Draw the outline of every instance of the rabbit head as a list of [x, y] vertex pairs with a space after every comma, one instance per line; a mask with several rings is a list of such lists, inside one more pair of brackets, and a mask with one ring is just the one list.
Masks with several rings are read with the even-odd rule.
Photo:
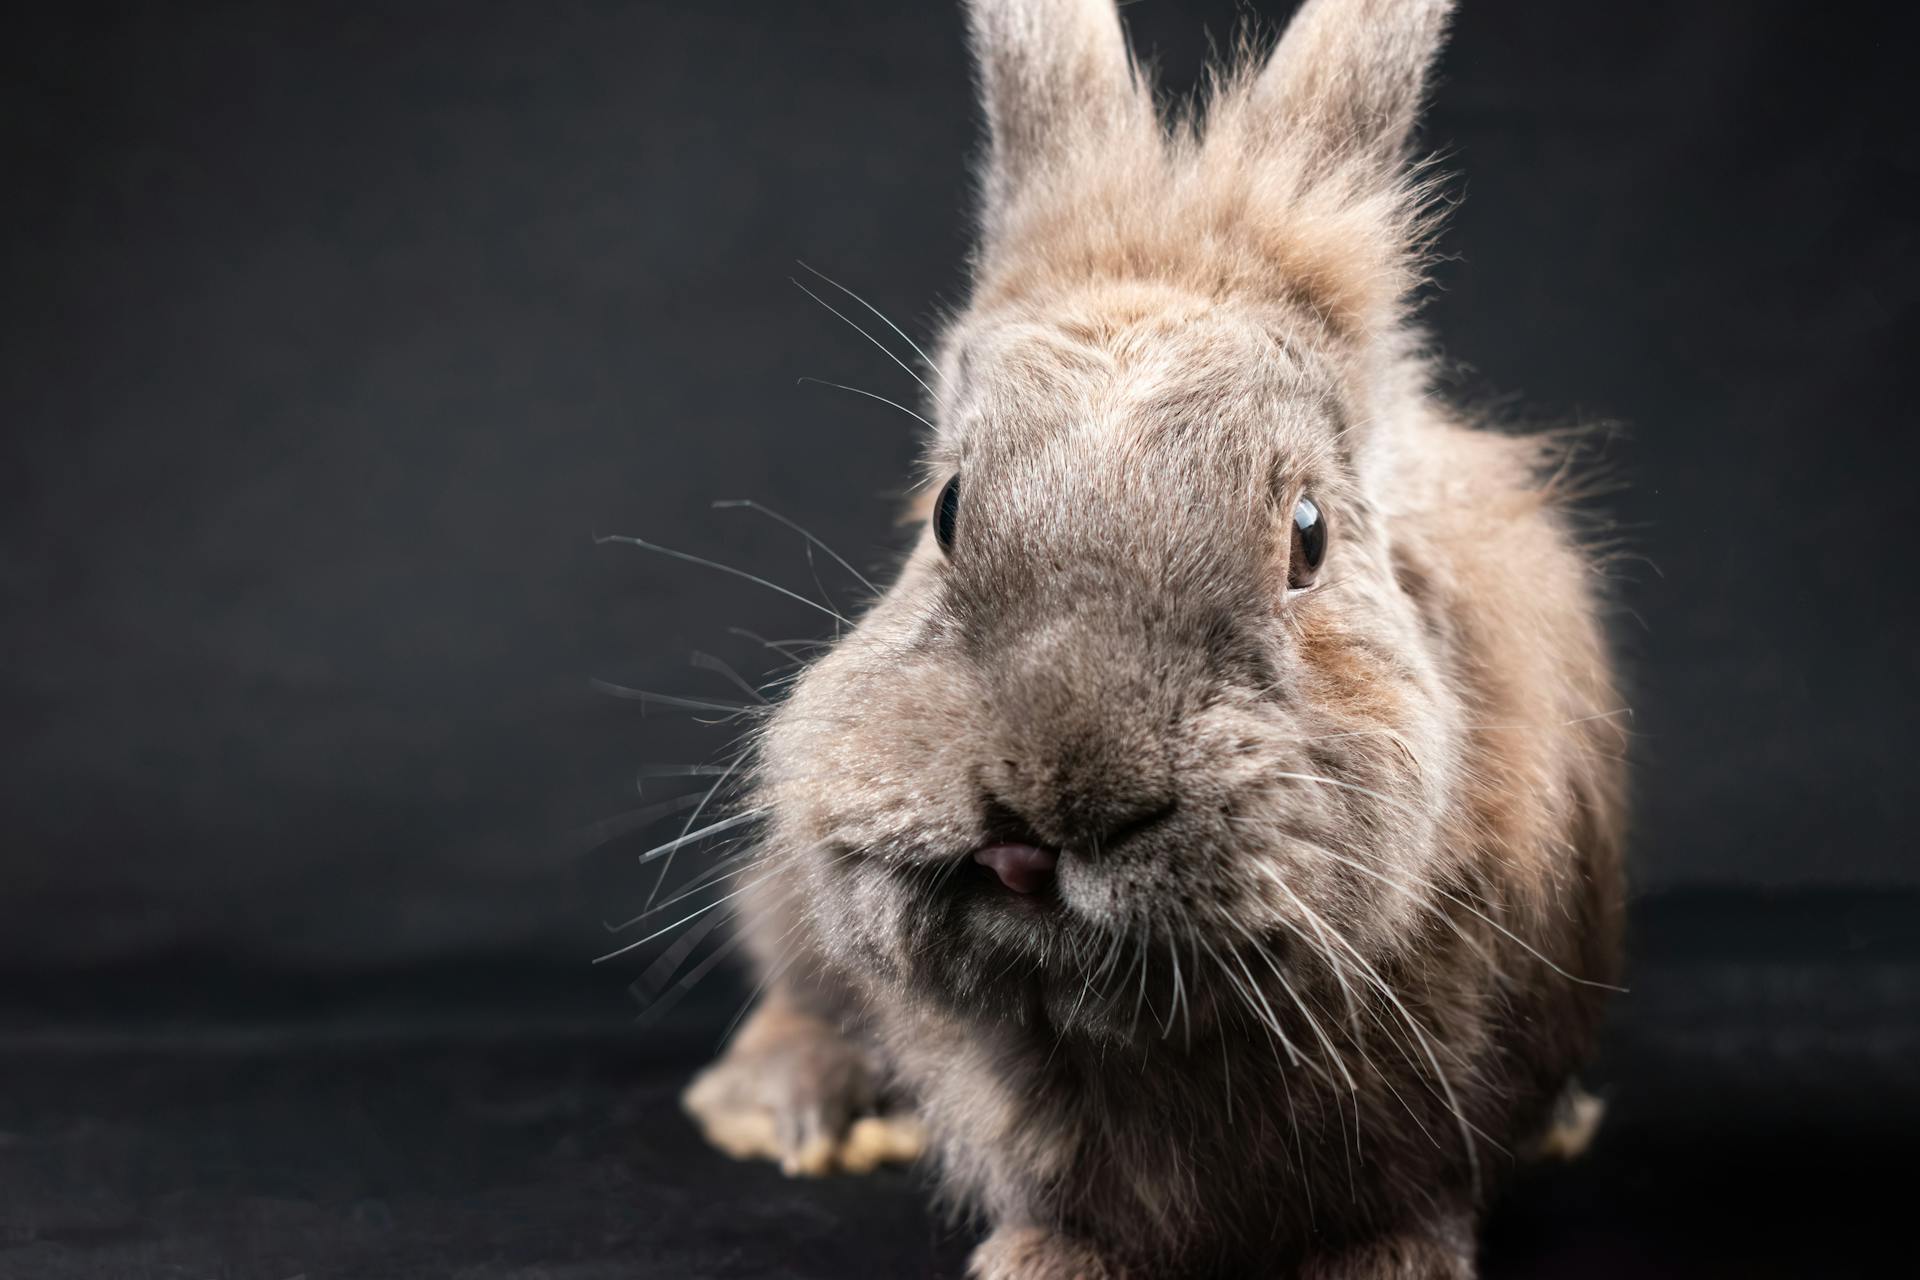
[[1460, 882], [1464, 794], [1475, 778], [1465, 739], [1478, 708], [1447, 662], [1448, 636], [1465, 624], [1436, 603], [1431, 584], [1463, 578], [1400, 525], [1408, 469], [1418, 465], [1426, 376], [1405, 310], [1419, 271], [1424, 189], [1408, 166], [1409, 139], [1450, 7], [1444, 0], [1308, 0], [1264, 64], [1220, 77], [1200, 118], [1163, 121], [1110, 0], [973, 0], [968, 9], [989, 136], [970, 305], [947, 328], [932, 365], [924, 528], [896, 580], [853, 630], [800, 678], [763, 737], [756, 785], [770, 816], [768, 856], [786, 863], [820, 945], [858, 981], [988, 1017], [1034, 1020], [1097, 1038], [1132, 1034], [1143, 1002], [1199, 1026], [1271, 969], [1306, 985], [1391, 957], [1427, 920], [1426, 887]]

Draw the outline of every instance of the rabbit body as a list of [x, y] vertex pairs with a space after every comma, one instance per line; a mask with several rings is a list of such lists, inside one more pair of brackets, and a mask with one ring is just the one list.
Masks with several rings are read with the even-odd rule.
[[973, 291], [931, 362], [927, 527], [893, 583], [852, 631], [799, 678], [758, 742], [752, 786], [766, 833], [742, 899], [744, 927], [768, 990], [726, 1055], [688, 1091], [688, 1107], [720, 1145], [813, 1173], [931, 1148], [948, 1201], [990, 1225], [973, 1273], [998, 1279], [1193, 1275], [1470, 1276], [1476, 1220], [1518, 1154], [1539, 1136], [1586, 1052], [1618, 958], [1623, 735], [1591, 558], [1576, 539], [1551, 443], [1472, 428], [1434, 398], [1407, 300], [1419, 274], [1426, 189], [1406, 163], [1409, 139], [1450, 6], [1442, 0], [1307, 0], [1266, 62], [1221, 77], [1200, 122], [1162, 122], [1108, 0], [971, 0], [969, 15], [989, 133]]

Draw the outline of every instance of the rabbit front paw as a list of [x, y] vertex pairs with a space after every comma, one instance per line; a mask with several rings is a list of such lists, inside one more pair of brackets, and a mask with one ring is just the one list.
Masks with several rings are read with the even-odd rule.
[[882, 1097], [879, 1068], [871, 1050], [849, 1038], [830, 1022], [797, 1009], [775, 992], [755, 1011], [719, 1060], [697, 1076], [682, 1094], [682, 1105], [712, 1145], [735, 1159], [765, 1158], [776, 1162], [788, 1176], [821, 1176], [835, 1172], [865, 1173], [886, 1162], [910, 1162], [919, 1156], [926, 1142], [918, 1118], [910, 1113], [877, 1114]]
[[968, 1280], [1130, 1280], [1130, 1273], [1081, 1242], [1037, 1227], [1005, 1228], [997, 1228], [974, 1250], [968, 1265]]

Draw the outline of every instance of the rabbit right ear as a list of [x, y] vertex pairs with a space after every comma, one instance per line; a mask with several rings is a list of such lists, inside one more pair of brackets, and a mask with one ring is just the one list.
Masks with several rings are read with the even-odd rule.
[[984, 179], [984, 219], [989, 235], [1023, 188], [1072, 156], [1094, 153], [1118, 135], [1152, 126], [1151, 100], [1131, 60], [1114, 0], [967, 0], [966, 9], [990, 141]]
[[1429, 70], [1440, 48], [1454, 0], [1306, 0], [1292, 19], [1254, 87], [1252, 107], [1256, 115], [1265, 117], [1281, 142], [1314, 165], [1358, 161], [1382, 173], [1395, 171], [1403, 159], [1420, 110]]

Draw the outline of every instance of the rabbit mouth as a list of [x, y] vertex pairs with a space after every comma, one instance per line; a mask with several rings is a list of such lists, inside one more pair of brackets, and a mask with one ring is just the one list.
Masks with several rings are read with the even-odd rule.
[[971, 858], [975, 864], [988, 870], [1007, 891], [1030, 898], [1053, 889], [1059, 855], [1058, 851], [1041, 845], [1008, 841], [989, 844], [974, 851]]
[[921, 900], [913, 949], [912, 982], [960, 1013], [997, 1022], [1011, 1017], [1110, 1045], [1172, 1040], [1191, 1046], [1195, 1038], [1217, 1035], [1223, 1020], [1235, 1016], [1229, 997], [1244, 984], [1264, 984], [1269, 974], [1292, 967], [1295, 957], [1285, 936], [1251, 938], [1220, 920], [1184, 920], [1155, 912], [1148, 923], [1117, 928], [1088, 916], [1064, 895], [1055, 876], [1029, 893], [1002, 882], [1001, 854], [988, 845], [956, 861], [942, 888]]
[[1035, 925], [1064, 925], [1067, 913], [1058, 882], [1059, 851], [1043, 846], [1009, 842], [987, 844], [966, 854], [947, 879], [953, 902], [966, 914], [980, 913], [988, 920], [1003, 922], [1025, 922]]

